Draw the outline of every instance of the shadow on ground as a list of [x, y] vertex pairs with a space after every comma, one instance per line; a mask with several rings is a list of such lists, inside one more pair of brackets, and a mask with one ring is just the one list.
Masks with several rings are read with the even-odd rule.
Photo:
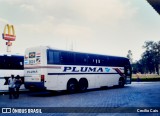
[[[47, 97], [58, 96], [65, 95], [69, 95], [72, 94], [67, 92], [68, 91], [49, 91], [45, 90], [47, 91], [43, 90], [45, 91], [29, 91], [26, 93], [30, 96], [35, 97]], [[131, 87], [129, 86], [125, 86], [124, 88], [120, 88], [116, 86], [112, 86], [114, 87], [105, 87], [93, 89], [89, 89], [85, 92], [82, 93], [97, 91], [104, 91], [114, 89], [125, 89]], [[81, 93], [82, 92], [77, 92], [75, 93], [71, 93], [73, 94]]]

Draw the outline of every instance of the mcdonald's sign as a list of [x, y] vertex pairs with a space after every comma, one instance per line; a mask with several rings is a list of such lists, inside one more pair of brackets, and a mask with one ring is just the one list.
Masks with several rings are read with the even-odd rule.
[[7, 42], [6, 43], [7, 46], [12, 46], [12, 42], [9, 41]]
[[15, 41], [16, 36], [15, 33], [14, 26], [12, 25], [7, 24], [4, 29], [4, 33], [2, 35], [3, 39], [6, 40], [11, 41]]

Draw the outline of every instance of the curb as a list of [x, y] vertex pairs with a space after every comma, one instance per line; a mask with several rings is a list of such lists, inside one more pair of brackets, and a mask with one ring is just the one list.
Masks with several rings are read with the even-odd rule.
[[[8, 94], [10, 92], [7, 90], [0, 90], [0, 95]], [[19, 90], [19, 93], [24, 93], [29, 92], [29, 90]]]

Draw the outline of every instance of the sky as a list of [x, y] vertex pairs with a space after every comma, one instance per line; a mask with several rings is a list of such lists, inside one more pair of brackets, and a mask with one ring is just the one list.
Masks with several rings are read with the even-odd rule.
[[[129, 49], [131, 50], [133, 55], [133, 61], [139, 60], [144, 50], [142, 47], [145, 41], [154, 41], [156, 42], [160, 40], [160, 17], [156, 11], [148, 4], [146, 0], [0, 0], [0, 32], [3, 33], [4, 27], [6, 24], [10, 24], [14, 25], [15, 30], [16, 34], [16, 41], [13, 42], [12, 47], [12, 53], [17, 53], [24, 54], [26, 48], [37, 46], [50, 46], [59, 49], [70, 50], [93, 53], [109, 55], [122, 56], [126, 57]], [[0, 41], [0, 53], [6, 53], [6, 41], [1, 38]]]

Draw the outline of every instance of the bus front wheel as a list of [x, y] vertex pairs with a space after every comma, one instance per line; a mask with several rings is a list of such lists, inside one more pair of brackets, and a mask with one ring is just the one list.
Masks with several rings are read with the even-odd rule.
[[123, 88], [125, 83], [124, 78], [121, 77], [119, 80], [119, 87], [122, 88]]
[[76, 79], [72, 79], [68, 81], [67, 86], [67, 91], [70, 93], [75, 93], [76, 92], [78, 87], [78, 83]]

